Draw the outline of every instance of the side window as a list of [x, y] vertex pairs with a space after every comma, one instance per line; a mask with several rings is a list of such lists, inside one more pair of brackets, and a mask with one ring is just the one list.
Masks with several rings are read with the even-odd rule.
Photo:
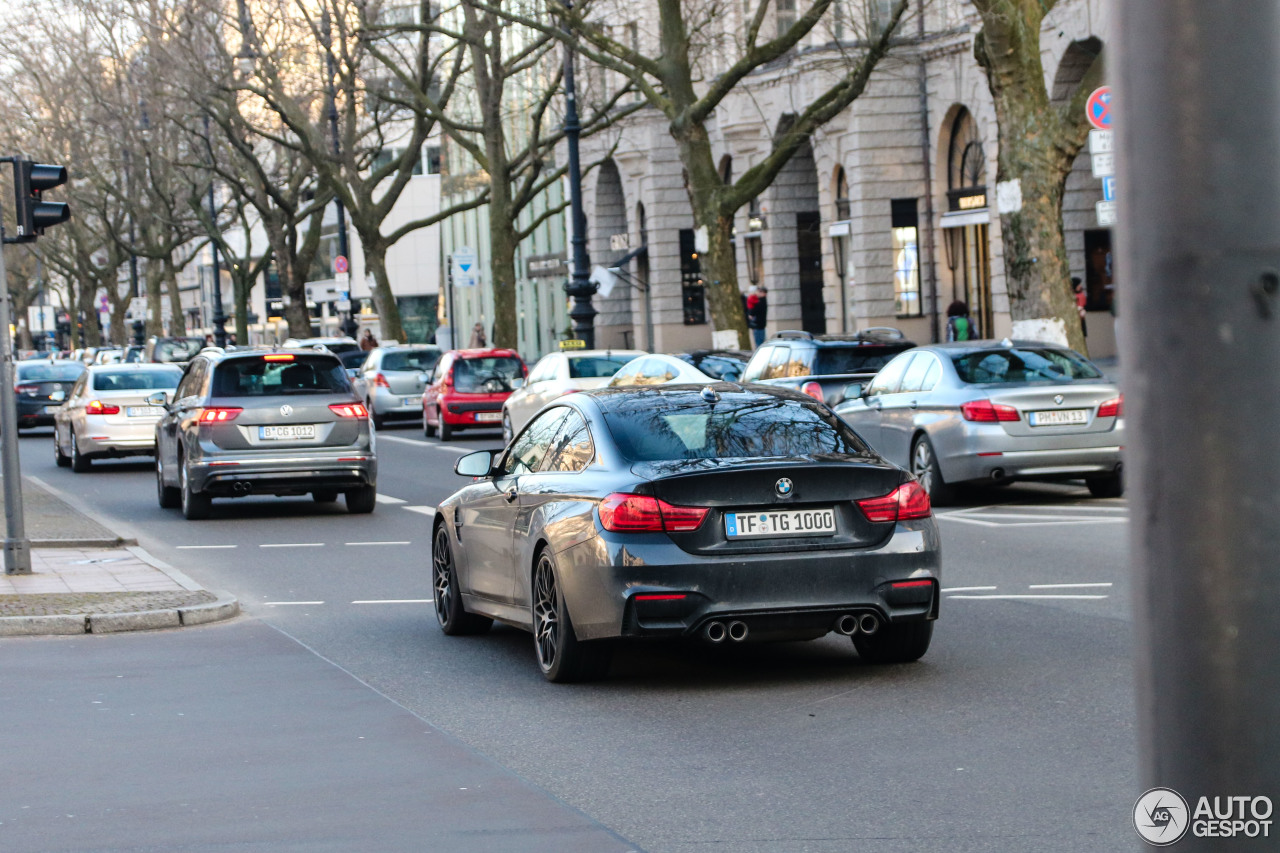
[[777, 346], [770, 356], [769, 361], [761, 378], [766, 379], [784, 378], [787, 374], [787, 370], [790, 359], [791, 348], [787, 346]]
[[555, 378], [558, 356], [551, 355], [543, 358], [535, 365], [528, 378], [527, 384], [531, 385], [538, 382], [548, 381]]
[[787, 377], [796, 377], [812, 375], [814, 358], [816, 351], [814, 347], [792, 347], [791, 357], [787, 367]]
[[595, 457], [594, 447], [585, 419], [576, 411], [569, 409], [569, 413], [559, 427], [551, 443], [551, 449], [547, 456], [547, 460], [543, 470], [551, 472], [576, 472], [585, 469]]
[[198, 393], [203, 376], [204, 361], [199, 359], [192, 361], [175, 392], [175, 399], [181, 399], [192, 396]]
[[447, 372], [453, 360], [452, 356], [444, 356], [437, 363], [431, 379], [432, 384], [438, 383]]
[[564, 407], [556, 407], [542, 415], [532, 422], [517, 439], [507, 454], [502, 465], [503, 476], [515, 476], [538, 471], [543, 463], [557, 429], [569, 410]]
[[79, 378], [73, 387], [68, 398], [77, 398], [83, 395], [87, 382], [88, 374], [86, 373]]
[[670, 380], [675, 375], [672, 368], [660, 359], [648, 358], [641, 363], [637, 376], [631, 381], [636, 385], [652, 385], [661, 384]]
[[934, 357], [926, 353], [919, 353], [913, 359], [904, 374], [900, 390], [902, 392], [919, 392], [924, 390], [923, 383], [930, 366], [936, 363]]
[[763, 347], [758, 349], [749, 361], [742, 375], [742, 382], [753, 382], [764, 377], [773, 347]]
[[897, 357], [882, 369], [874, 378], [867, 392], [868, 396], [872, 396], [893, 393], [899, 388], [902, 377], [909, 363], [914, 357], [916, 353], [907, 353]]
[[932, 390], [940, 378], [942, 369], [940, 361], [936, 357], [930, 356], [930, 364], [922, 381], [921, 388], [921, 392], [928, 392]]

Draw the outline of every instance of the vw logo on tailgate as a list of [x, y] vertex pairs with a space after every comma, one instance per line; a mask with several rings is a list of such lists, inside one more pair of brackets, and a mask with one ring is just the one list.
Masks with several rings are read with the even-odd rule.
[[775, 492], [781, 497], [787, 497], [791, 495], [793, 491], [793, 483], [791, 479], [785, 477], [778, 480], [775, 485]]
[[286, 417], [290, 416], [293, 412], [293, 406], [286, 404], [280, 407], [279, 411], [282, 416]]

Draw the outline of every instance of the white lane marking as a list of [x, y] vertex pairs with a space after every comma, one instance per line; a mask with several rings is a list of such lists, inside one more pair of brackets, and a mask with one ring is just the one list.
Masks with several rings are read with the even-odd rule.
[[965, 587], [945, 588], [941, 589], [941, 593], [964, 592], [971, 592], [995, 590], [997, 586], [972, 586], [970, 587]]
[[403, 504], [407, 502], [401, 499], [381, 494], [376, 494], [376, 502], [391, 505]]
[[[1090, 523], [1097, 524], [1123, 524], [1128, 522], [1128, 518], [1092, 517], [1081, 517], [1049, 521], [1015, 521], [1010, 523], [987, 520], [968, 515], [949, 514], [937, 516], [941, 519], [980, 526], [993, 527], [1027, 527], [1077, 525]], [[1008, 518], [1008, 516], [993, 514], [988, 518]]]
[[393, 545], [408, 545], [412, 544], [411, 541], [370, 541], [366, 542], [345, 542], [345, 546], [370, 546]]
[[325, 601], [272, 601], [270, 602], [261, 602], [265, 606], [285, 606], [308, 605], [323, 605]]
[[324, 547], [324, 543], [273, 543], [271, 544], [260, 544], [259, 548], [277, 548], [310, 547]]
[[989, 595], [949, 595], [948, 599], [982, 599], [1005, 600], [1093, 600], [1109, 598], [1107, 595], [1085, 594], [991, 594]]
[[423, 505], [419, 506], [405, 506], [403, 508], [409, 511], [420, 513], [426, 515], [434, 515], [436, 512], [436, 508], [431, 506]]
[[175, 546], [177, 550], [190, 550], [213, 549], [233, 549], [238, 547], [237, 545], [231, 544], [229, 545], [197, 545]]
[[461, 454], [466, 454], [481, 449], [491, 449], [488, 448], [458, 447], [396, 436], [379, 436], [378, 441], [388, 441], [410, 445], [418, 447], [433, 448]]
[[1114, 585], [1110, 582], [1099, 582], [1097, 583], [1069, 583], [1047, 584], [1032, 584], [1028, 585], [1030, 589], [1057, 589], [1080, 588], [1108, 588]]
[[433, 599], [393, 599], [391, 600], [357, 600], [350, 602], [354, 605], [359, 604], [394, 604], [417, 603], [434, 604]]

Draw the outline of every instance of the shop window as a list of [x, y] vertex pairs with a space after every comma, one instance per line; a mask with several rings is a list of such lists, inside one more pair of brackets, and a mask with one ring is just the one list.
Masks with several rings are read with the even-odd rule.
[[892, 253], [894, 268], [895, 313], [901, 317], [915, 317], [923, 315], [923, 304], [921, 299], [917, 199], [893, 199], [891, 203], [891, 216]]
[[683, 316], [684, 325], [700, 325], [706, 323], [705, 287], [701, 274], [699, 257], [696, 249], [694, 231], [690, 229], [681, 229], [679, 235]]

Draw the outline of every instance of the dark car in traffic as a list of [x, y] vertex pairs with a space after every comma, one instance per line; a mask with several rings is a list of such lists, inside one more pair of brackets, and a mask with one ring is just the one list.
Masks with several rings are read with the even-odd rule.
[[479, 451], [460, 458], [454, 470], [476, 479], [440, 504], [433, 525], [433, 581], [436, 617], [445, 634], [479, 633], [497, 620], [532, 632], [538, 665], [550, 681], [573, 681], [600, 677], [606, 673], [615, 639], [699, 638], [712, 644], [819, 638], [834, 630], [849, 637], [866, 662], [912, 662], [927, 652], [938, 611], [941, 545], [927, 494], [907, 472], [881, 458], [824, 405], [790, 390], [721, 383], [594, 390], [559, 398], [534, 417], [503, 452]]
[[743, 382], [758, 382], [795, 389], [834, 407], [843, 400], [844, 389], [851, 383], [868, 380], [898, 354], [915, 346], [901, 331], [890, 327], [872, 327], [850, 335], [815, 335], [801, 331], [781, 331], [756, 349], [739, 380]]
[[355, 394], [338, 356], [321, 350], [253, 350], [224, 353], [208, 350], [193, 358], [173, 395], [158, 393], [147, 400], [166, 409], [156, 428], [156, 467], [158, 503], [165, 508], [181, 508], [188, 520], [208, 517], [213, 499], [264, 494], [282, 496], [311, 494], [318, 503], [331, 503], [342, 493], [350, 513], [371, 513], [376, 503], [376, 455], [367, 410]]
[[18, 362], [14, 367], [15, 396], [18, 429], [53, 424], [55, 414], [65, 402], [78, 379], [84, 374], [87, 368], [82, 362], [65, 360], [34, 360]]

